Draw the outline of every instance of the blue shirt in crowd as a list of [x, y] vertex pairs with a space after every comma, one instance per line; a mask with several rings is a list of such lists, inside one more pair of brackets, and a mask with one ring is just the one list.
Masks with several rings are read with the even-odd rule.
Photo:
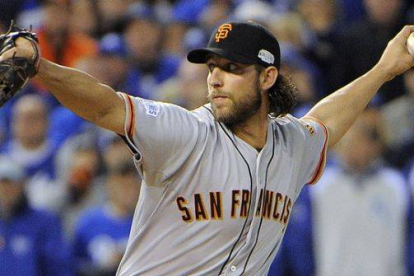
[[0, 219], [0, 276], [57, 276], [68, 276], [73, 275], [72, 270], [72, 259], [68, 245], [64, 241], [60, 221], [58, 217], [44, 211], [39, 211], [31, 208], [24, 202], [14, 216], [7, 220]]

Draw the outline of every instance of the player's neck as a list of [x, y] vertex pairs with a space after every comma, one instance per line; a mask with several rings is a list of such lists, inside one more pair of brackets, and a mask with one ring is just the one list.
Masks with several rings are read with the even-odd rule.
[[242, 124], [234, 126], [231, 129], [234, 134], [238, 137], [243, 140], [254, 148], [259, 151], [265, 146], [267, 137], [268, 121], [268, 110], [264, 108], [260, 108], [258, 112]]

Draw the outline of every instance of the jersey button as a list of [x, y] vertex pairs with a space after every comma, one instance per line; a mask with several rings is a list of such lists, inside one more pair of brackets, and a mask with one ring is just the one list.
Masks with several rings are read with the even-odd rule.
[[236, 269], [236, 265], [235, 267], [234, 265], [230, 267], [230, 270], [233, 272], [235, 272], [237, 268]]

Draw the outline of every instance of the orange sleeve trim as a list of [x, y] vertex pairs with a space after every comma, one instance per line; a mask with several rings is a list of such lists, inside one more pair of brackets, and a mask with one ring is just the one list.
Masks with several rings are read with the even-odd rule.
[[127, 133], [126, 133], [131, 140], [132, 141], [133, 141], [133, 137], [135, 128], [135, 112], [134, 105], [129, 95], [126, 95], [126, 97], [128, 101], [130, 113], [129, 123], [130, 121], [130, 123], [127, 129]]
[[328, 132], [327, 128], [324, 124], [324, 123], [319, 120], [315, 118], [310, 116], [306, 116], [301, 119], [306, 120], [308, 119], [313, 121], [319, 124], [322, 128], [324, 132], [325, 136], [323, 147], [319, 157], [319, 160], [318, 165], [312, 177], [308, 183], [310, 185], [312, 185], [316, 183], [320, 178], [325, 167], [326, 163], [326, 158], [327, 152]]
[[124, 128], [124, 136], [128, 137], [129, 139], [129, 131], [131, 127], [131, 106], [130, 101], [125, 93], [121, 92], [118, 92], [118, 94], [123, 100], [125, 104], [126, 118], [125, 117]]
[[132, 99], [128, 94], [121, 92], [117, 92], [118, 95], [123, 99], [125, 106], [126, 112], [126, 116], [127, 116], [124, 123], [124, 135], [120, 135], [127, 145], [132, 154], [137, 155], [135, 154], [140, 154], [138, 149], [135, 144], [133, 140], [134, 130], [135, 126], [134, 121], [135, 123], [135, 115], [134, 104]]

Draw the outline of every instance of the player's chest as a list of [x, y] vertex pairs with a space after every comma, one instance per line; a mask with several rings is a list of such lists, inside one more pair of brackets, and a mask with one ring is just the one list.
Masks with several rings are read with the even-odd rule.
[[176, 203], [176, 211], [180, 213], [182, 221], [188, 223], [194, 223], [212, 221], [224, 221], [236, 224], [244, 223], [247, 218], [253, 221], [260, 220], [266, 220], [272, 223], [285, 225], [288, 219], [293, 202], [295, 190], [292, 180], [294, 174], [293, 169], [288, 167], [270, 151], [259, 154], [250, 154], [242, 150], [238, 152], [231, 151], [225, 152], [225, 149], [220, 149], [224, 152], [216, 152], [212, 163], [208, 164], [211, 160], [200, 160], [198, 168], [191, 172], [191, 181], [187, 181], [177, 190]]

